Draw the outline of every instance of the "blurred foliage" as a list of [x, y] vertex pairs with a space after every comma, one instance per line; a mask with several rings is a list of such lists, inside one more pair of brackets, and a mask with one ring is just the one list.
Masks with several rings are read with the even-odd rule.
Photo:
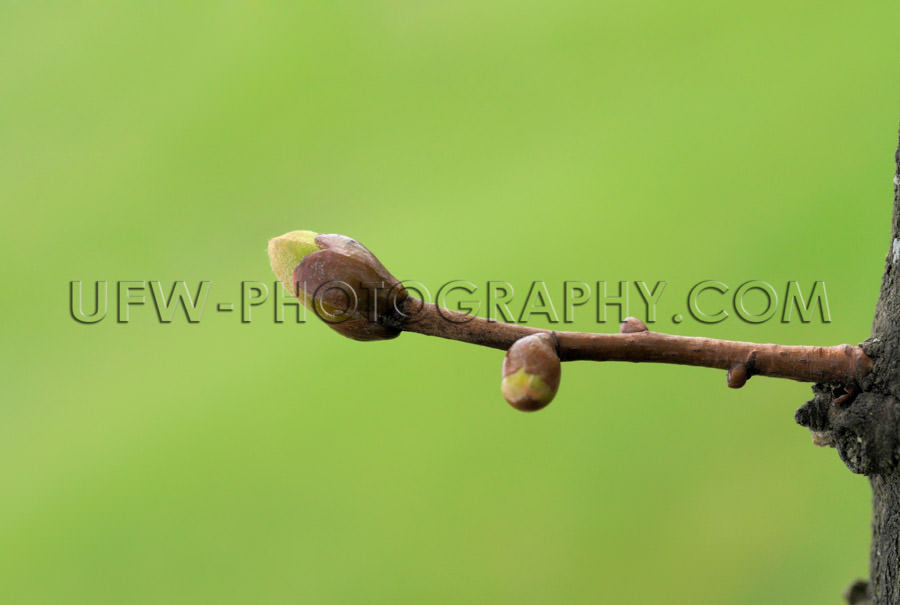
[[[521, 297], [531, 280], [545, 280], [556, 296], [565, 280], [668, 281], [654, 329], [685, 334], [815, 345], [858, 342], [868, 335], [888, 240], [898, 105], [897, 2], [616, 2], [46, 3], [5, 2], [0, 10], [0, 166], [4, 292], [0, 432], [0, 600], [4, 603], [540, 603], [838, 603], [844, 587], [867, 572], [870, 494], [865, 478], [849, 474], [832, 451], [818, 450], [791, 416], [810, 393], [808, 385], [756, 378], [740, 391], [726, 389], [724, 371], [659, 366], [566, 364], [559, 394], [550, 408], [530, 416], [511, 410], [498, 393], [502, 353], [410, 334], [380, 344], [347, 342], [318, 322], [275, 324], [271, 305], [258, 308], [250, 325], [214, 305], [239, 302], [241, 280], [274, 281], [264, 252], [267, 238], [294, 229], [344, 233], [362, 240], [399, 277], [437, 286], [450, 279], [511, 281]], [[673, 323], [692, 284], [710, 278], [736, 287], [746, 280], [827, 282], [833, 323]], [[87, 327], [68, 314], [69, 280], [212, 281], [202, 322], [160, 325], [150, 305], [134, 307], [128, 325], [108, 319]], [[584, 313], [574, 329], [615, 331]]]

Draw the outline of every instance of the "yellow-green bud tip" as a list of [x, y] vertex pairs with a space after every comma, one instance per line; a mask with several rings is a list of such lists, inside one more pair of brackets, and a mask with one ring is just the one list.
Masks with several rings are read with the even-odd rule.
[[555, 395], [555, 389], [551, 388], [540, 376], [526, 372], [524, 366], [517, 371], [503, 378], [501, 384], [501, 390], [504, 397], [509, 404], [520, 411], [535, 411], [541, 409], [550, 403]]
[[296, 296], [298, 294], [293, 279], [294, 271], [306, 255], [321, 249], [314, 239], [320, 234], [310, 231], [297, 230], [289, 232], [270, 240], [268, 246], [268, 253], [271, 266], [275, 274], [287, 290]]

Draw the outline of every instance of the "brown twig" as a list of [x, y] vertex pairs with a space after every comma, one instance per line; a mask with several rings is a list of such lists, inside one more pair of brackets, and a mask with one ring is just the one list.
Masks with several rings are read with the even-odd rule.
[[563, 361], [587, 360], [602, 361], [655, 362], [699, 366], [728, 370], [728, 386], [739, 389], [753, 374], [808, 382], [856, 385], [872, 369], [872, 361], [859, 346], [841, 345], [827, 347], [763, 344], [671, 335], [651, 332], [638, 320], [631, 318], [623, 324], [622, 333], [606, 334], [552, 331], [494, 321], [445, 309], [410, 297], [402, 306], [407, 318], [398, 325], [402, 330], [506, 350], [521, 337], [538, 333], [553, 333], [557, 340], [559, 358]]
[[[411, 331], [506, 350], [523, 337], [540, 333], [551, 333], [559, 361], [587, 360], [603, 361], [659, 362], [726, 369], [729, 387], [740, 388], [754, 374], [818, 383], [832, 383], [835, 403], [848, 404], [858, 391], [860, 380], [871, 371], [872, 362], [859, 346], [842, 345], [827, 347], [761, 344], [669, 335], [650, 332], [642, 322], [634, 318], [624, 321], [619, 334], [598, 334], [551, 331], [493, 321], [445, 309], [413, 298], [370, 251], [352, 238], [335, 234], [321, 235], [306, 231], [294, 231], [272, 239], [269, 244], [269, 254], [273, 269], [283, 283], [342, 335], [358, 340], [380, 340], [394, 338], [402, 331]], [[358, 305], [363, 293], [370, 293], [366, 311]]]

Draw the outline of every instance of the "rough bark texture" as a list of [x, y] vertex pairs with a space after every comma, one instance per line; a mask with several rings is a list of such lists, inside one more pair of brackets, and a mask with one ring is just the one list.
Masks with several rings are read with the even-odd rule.
[[871, 338], [861, 345], [874, 362], [872, 371], [860, 384], [862, 392], [855, 398], [846, 398], [840, 403], [836, 403], [833, 391], [840, 386], [832, 384], [818, 384], [813, 387], [815, 397], [797, 411], [797, 421], [810, 428], [818, 442], [833, 445], [852, 472], [869, 475], [873, 494], [873, 529], [870, 562], [870, 586], [863, 592], [857, 584], [845, 595], [849, 603], [864, 603], [869, 596], [876, 605], [900, 605], [900, 345], [900, 198], [897, 176], [900, 172], [900, 146], [897, 146], [892, 229], [880, 295], [875, 314]]

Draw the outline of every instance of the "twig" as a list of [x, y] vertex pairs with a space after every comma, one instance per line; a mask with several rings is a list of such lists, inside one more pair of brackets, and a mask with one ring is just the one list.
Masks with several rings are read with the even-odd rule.
[[401, 330], [465, 342], [500, 349], [508, 349], [515, 341], [530, 334], [551, 333], [555, 335], [560, 360], [652, 362], [699, 366], [728, 370], [728, 385], [739, 389], [753, 374], [807, 382], [838, 383], [850, 386], [856, 385], [872, 369], [872, 361], [859, 346], [843, 345], [825, 347], [815, 346], [790, 346], [721, 340], [698, 337], [689, 337], [650, 332], [639, 320], [630, 319], [623, 327], [627, 332], [610, 334], [552, 331], [494, 321], [445, 309], [410, 297], [403, 304], [403, 311], [407, 317], [399, 326]]
[[[630, 318], [623, 323], [619, 334], [601, 334], [551, 331], [493, 321], [441, 308], [411, 297], [407, 291], [368, 249], [352, 238], [336, 234], [322, 235], [307, 231], [292, 231], [269, 241], [269, 255], [273, 269], [283, 284], [341, 334], [357, 340], [377, 340], [394, 338], [403, 330], [506, 350], [523, 337], [541, 333], [551, 333], [559, 361], [577, 360], [651, 362], [700, 366], [728, 370], [728, 386], [739, 389], [754, 374], [818, 383], [833, 383], [835, 403], [847, 403], [858, 393], [860, 381], [872, 370], [872, 361], [859, 346], [841, 345], [829, 347], [761, 344], [669, 335], [651, 332], [638, 319]], [[367, 292], [370, 296], [364, 310], [359, 303]]]

